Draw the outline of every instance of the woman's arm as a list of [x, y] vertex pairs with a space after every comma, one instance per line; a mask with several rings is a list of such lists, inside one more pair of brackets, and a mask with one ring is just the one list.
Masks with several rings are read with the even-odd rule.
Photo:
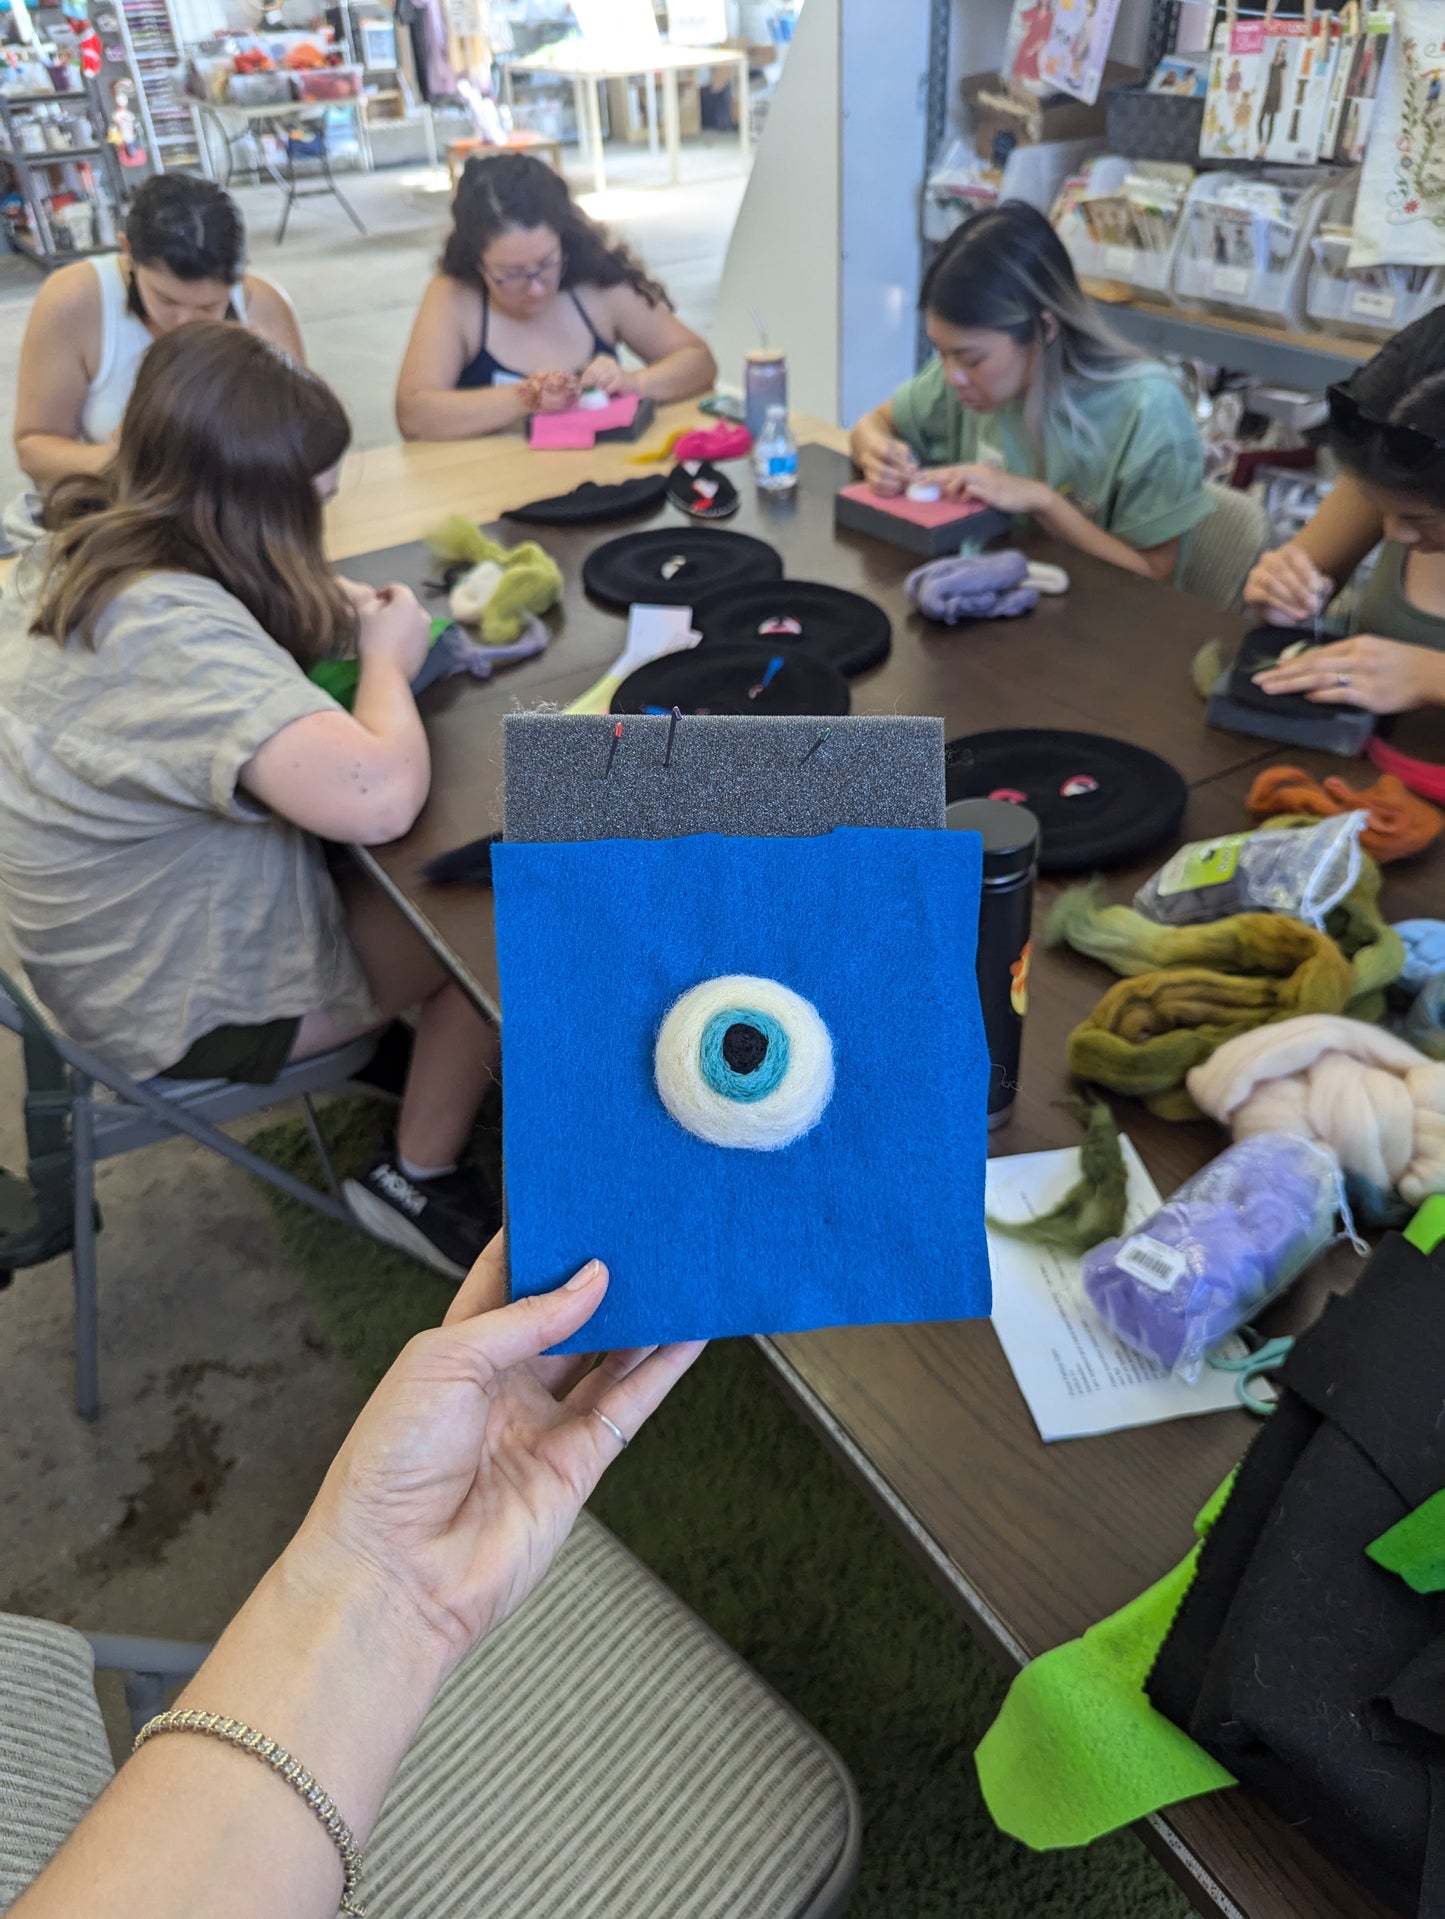
[[680, 401], [707, 391], [715, 381], [717, 369], [713, 354], [701, 337], [664, 305], [650, 303], [636, 288], [626, 284], [607, 289], [602, 304], [615, 329], [616, 339], [646, 363], [640, 370], [623, 372], [613, 355], [600, 355], [581, 373], [581, 385], [598, 387], [608, 392], [632, 392], [659, 402]]
[[[506, 1290], [500, 1238], [480, 1258], [439, 1328], [412, 1339], [360, 1415], [300, 1529], [176, 1703], [227, 1715], [277, 1741], [313, 1774], [364, 1847], [389, 1783], [445, 1675], [523, 1602], [544, 1574], [608, 1464], [648, 1417], [701, 1349], [693, 1344], [611, 1356], [593, 1370], [591, 1358], [542, 1359], [542, 1352], [578, 1332], [605, 1298], [607, 1273], [595, 1260], [557, 1291], [486, 1312], [482, 1305]], [[63, 1919], [90, 1912], [112, 1919], [333, 1919], [342, 1878], [338, 1851], [297, 1794], [255, 1757], [193, 1732], [159, 1734], [129, 1760], [44, 1873], [12, 1909], [18, 1919]], [[479, 1847], [498, 1838], [478, 1831]]]
[[850, 433], [849, 450], [854, 462], [878, 493], [892, 496], [901, 493], [918, 474], [918, 462], [910, 448], [898, 435], [890, 402], [885, 402], [857, 421]]
[[397, 383], [395, 409], [398, 428], [406, 440], [455, 440], [504, 430], [520, 423], [532, 409], [522, 386], [515, 385], [459, 390], [456, 383], [469, 358], [465, 327], [464, 290], [444, 275], [435, 276], [426, 290], [411, 332]]
[[361, 845], [383, 844], [408, 831], [426, 799], [430, 777], [429, 749], [409, 685], [429, 650], [430, 621], [408, 589], [391, 585], [376, 597], [375, 607], [360, 613], [358, 628], [359, 681], [351, 714], [340, 710], [312, 713], [281, 728], [242, 766], [238, 783], [256, 800], [320, 838]]
[[21, 345], [13, 436], [18, 463], [31, 480], [43, 485], [73, 473], [98, 472], [109, 462], [114, 448], [108, 444], [92, 444], [81, 438], [81, 415], [94, 372], [86, 353], [99, 354], [101, 307], [98, 277], [88, 265], [76, 264], [58, 272], [42, 282], [29, 316]]
[[1002, 468], [980, 464], [931, 469], [923, 476], [939, 484], [945, 496], [976, 498], [1007, 513], [1030, 514], [1046, 532], [1063, 542], [1145, 579], [1166, 580], [1172, 577], [1179, 549], [1178, 537], [1145, 549], [1135, 547], [1099, 526], [1045, 482], [1015, 475]]
[[283, 289], [261, 276], [247, 275], [244, 284], [247, 326], [299, 363], [305, 364], [305, 348], [294, 305]]
[[1342, 471], [1310, 521], [1292, 540], [1260, 557], [1244, 588], [1244, 602], [1274, 624], [1308, 625], [1383, 536], [1383, 520], [1352, 476]]

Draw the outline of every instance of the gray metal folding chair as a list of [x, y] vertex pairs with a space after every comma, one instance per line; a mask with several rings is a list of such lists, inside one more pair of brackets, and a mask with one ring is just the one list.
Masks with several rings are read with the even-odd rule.
[[[313, 1103], [316, 1094], [353, 1090], [375, 1095], [376, 1089], [353, 1084], [377, 1048], [375, 1034], [286, 1067], [276, 1081], [262, 1086], [230, 1081], [136, 1080], [70, 1040], [47, 1021], [15, 982], [0, 971], [0, 1023], [24, 1043], [27, 1075], [26, 1120], [35, 1216], [32, 1229], [0, 1241], [0, 1283], [12, 1269], [71, 1251], [74, 1275], [76, 1336], [76, 1406], [82, 1418], [94, 1418], [99, 1410], [95, 1165], [179, 1135], [193, 1139], [325, 1216], [362, 1230], [346, 1206]], [[321, 1191], [272, 1164], [220, 1130], [221, 1124], [299, 1099], [330, 1190]]]
[[[362, 1893], [374, 1919], [743, 1919], [835, 1919], [846, 1910], [858, 1867], [861, 1821], [855, 1788], [839, 1754], [598, 1523], [584, 1513], [550, 1573], [519, 1614], [460, 1666], [432, 1707], [389, 1792], [365, 1856]], [[110, 1756], [93, 1688], [92, 1662], [129, 1669], [127, 1700], [137, 1729], [175, 1682], [194, 1671], [206, 1648], [84, 1636], [70, 1628], [0, 1613], [0, 1913], [41, 1870], [110, 1777]]]

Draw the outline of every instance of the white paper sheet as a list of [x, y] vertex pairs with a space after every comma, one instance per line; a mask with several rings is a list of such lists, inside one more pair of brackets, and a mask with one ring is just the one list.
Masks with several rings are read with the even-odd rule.
[[[1161, 1366], [1118, 1341], [1091, 1307], [1082, 1287], [1082, 1260], [990, 1232], [994, 1329], [1044, 1441], [1098, 1434], [1237, 1406], [1234, 1375], [1208, 1369], [1193, 1387], [1168, 1376]], [[1078, 1177], [1077, 1149], [990, 1159], [987, 1170], [986, 1201], [989, 1214], [1012, 1220], [1035, 1217], [1052, 1209]], [[1131, 1141], [1122, 1141], [1128, 1176], [1127, 1229], [1138, 1228], [1161, 1200]]]

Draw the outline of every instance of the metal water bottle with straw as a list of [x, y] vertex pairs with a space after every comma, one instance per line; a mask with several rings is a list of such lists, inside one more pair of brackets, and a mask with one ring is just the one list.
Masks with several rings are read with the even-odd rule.
[[993, 1130], [1008, 1123], [1018, 1088], [1022, 1033], [1026, 1011], [1031, 947], [1031, 918], [1040, 835], [1038, 818], [1021, 805], [989, 799], [963, 799], [948, 805], [946, 816], [949, 828], [979, 832], [983, 841], [983, 868], [976, 964], [979, 997], [990, 1061], [988, 1125]]
[[758, 330], [760, 345], [746, 353], [744, 383], [744, 422], [755, 444], [762, 437], [770, 407], [779, 406], [786, 411], [788, 403], [788, 386], [786, 358], [783, 351], [769, 348], [765, 323], [757, 311], [750, 309], [751, 318]]

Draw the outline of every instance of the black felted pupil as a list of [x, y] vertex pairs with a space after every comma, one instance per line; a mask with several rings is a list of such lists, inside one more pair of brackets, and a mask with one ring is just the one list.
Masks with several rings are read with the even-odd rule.
[[722, 1039], [722, 1056], [730, 1070], [739, 1075], [748, 1075], [757, 1070], [767, 1054], [768, 1042], [766, 1035], [752, 1024], [737, 1022], [728, 1027]]

